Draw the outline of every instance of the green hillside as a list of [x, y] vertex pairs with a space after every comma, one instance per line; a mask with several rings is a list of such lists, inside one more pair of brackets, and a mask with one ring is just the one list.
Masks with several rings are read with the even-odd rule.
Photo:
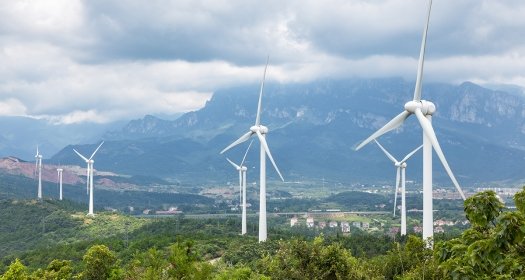
[[[420, 237], [411, 235], [404, 238], [397, 236], [393, 239], [381, 233], [367, 233], [353, 230], [349, 235], [327, 231], [323, 232], [279, 226], [282, 221], [269, 218], [270, 240], [259, 244], [256, 239], [256, 227], [249, 226], [248, 236], [237, 235], [240, 225], [238, 219], [227, 218], [211, 219], [190, 219], [183, 216], [157, 219], [146, 219], [101, 212], [92, 219], [77, 211], [78, 205], [69, 202], [59, 203], [53, 201], [7, 200], [0, 203], [1, 220], [0, 237], [2, 247], [0, 269], [3, 279], [523, 279], [525, 270], [525, 189], [514, 196], [517, 210], [506, 210], [493, 191], [478, 193], [465, 201], [465, 213], [471, 224], [470, 228], [455, 236], [436, 235], [434, 249], [428, 249]], [[256, 225], [256, 219], [249, 219], [249, 225]]]

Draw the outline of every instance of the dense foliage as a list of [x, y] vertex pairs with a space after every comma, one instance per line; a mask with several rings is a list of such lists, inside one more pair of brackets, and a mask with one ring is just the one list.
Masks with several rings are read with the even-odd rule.
[[[350, 235], [328, 235], [318, 232], [316, 236], [299, 234], [295, 231], [270, 227], [271, 240], [259, 244], [255, 238], [256, 228], [250, 228], [248, 236], [238, 236], [239, 222], [233, 219], [189, 219], [182, 216], [176, 218], [142, 219], [114, 214], [99, 214], [94, 219], [76, 214], [74, 206], [48, 201], [37, 203], [29, 201], [3, 201], [3, 208], [29, 219], [34, 218], [35, 228], [21, 222], [9, 222], [2, 225], [0, 234], [10, 242], [18, 242], [14, 235], [7, 235], [9, 231], [19, 232], [22, 241], [37, 233], [44, 233], [36, 239], [41, 243], [28, 246], [25, 250], [13, 251], [2, 259], [0, 266], [1, 279], [240, 279], [495, 279], [525, 279], [525, 189], [514, 196], [517, 211], [507, 210], [493, 191], [481, 192], [467, 199], [464, 204], [465, 215], [472, 225], [458, 236], [441, 240], [436, 239], [434, 249], [428, 248], [427, 243], [418, 236], [397, 237], [395, 242], [381, 233], [362, 233], [354, 232]], [[42, 229], [42, 220], [45, 216], [46, 229]], [[255, 224], [256, 220], [250, 220], [250, 224]]]

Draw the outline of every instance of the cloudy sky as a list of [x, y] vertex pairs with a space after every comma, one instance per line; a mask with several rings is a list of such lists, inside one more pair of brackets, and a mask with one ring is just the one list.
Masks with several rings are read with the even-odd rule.
[[[101, 122], [139, 117], [145, 114], [172, 114], [201, 108], [215, 90], [238, 85], [259, 83], [266, 58], [270, 54], [269, 81], [278, 83], [303, 82], [326, 78], [369, 77], [401, 77], [414, 81], [427, 4], [425, 0], [292, 0], [288, 1], [208, 0], [150, 0], [146, 1], [126, 0], [0, 0], [0, 115], [22, 115], [48, 119], [54, 122], [69, 123], [88, 121]], [[525, 86], [525, 0], [434, 0], [428, 39], [425, 81], [457, 83], [468, 80], [480, 83], [501, 83]]]

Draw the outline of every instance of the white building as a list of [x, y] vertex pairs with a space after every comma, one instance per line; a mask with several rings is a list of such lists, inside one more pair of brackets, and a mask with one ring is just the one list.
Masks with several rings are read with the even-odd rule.
[[293, 226], [297, 225], [298, 221], [298, 218], [294, 216], [294, 218], [293, 216], [290, 220], [290, 227], [295, 227]]
[[350, 223], [348, 222], [341, 222], [341, 231], [344, 233], [349, 233], [350, 231]]
[[309, 216], [311, 217], [307, 217], [306, 222], [306, 226], [309, 228], [313, 228], [314, 226], [314, 221], [313, 217]]

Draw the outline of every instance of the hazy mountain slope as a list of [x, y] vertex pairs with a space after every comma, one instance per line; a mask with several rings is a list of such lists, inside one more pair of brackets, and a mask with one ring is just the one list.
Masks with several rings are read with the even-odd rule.
[[[262, 123], [269, 127], [268, 141], [275, 159], [287, 180], [318, 180], [323, 177], [348, 183], [375, 183], [392, 180], [395, 170], [376, 146], [370, 145], [357, 152], [352, 148], [374, 131], [403, 110], [403, 105], [412, 98], [414, 84], [398, 79], [324, 81], [306, 84], [268, 85], [263, 100]], [[131, 122], [120, 130], [108, 132], [106, 143], [97, 155], [96, 167], [131, 174], [145, 174], [200, 183], [222, 181], [236, 175], [219, 151], [247, 131], [254, 121], [257, 102], [257, 85], [217, 92], [203, 109], [188, 113], [173, 121], [168, 121], [149, 116]], [[460, 182], [470, 185], [485, 182], [514, 182], [523, 178], [520, 167], [525, 158], [525, 97], [519, 94], [489, 90], [470, 83], [458, 85], [430, 84], [424, 87], [423, 96], [436, 104], [437, 110], [433, 123], [443, 149]], [[414, 116], [400, 129], [384, 136], [379, 140], [399, 158], [421, 144], [421, 133]], [[408, 177], [420, 181], [421, 157], [417, 155], [409, 162]], [[53, 157], [52, 161], [77, 162], [70, 146]], [[439, 162], [434, 160], [435, 181], [450, 184]], [[258, 148], [256, 144], [248, 156], [249, 167], [258, 166]], [[227, 156], [239, 161], [247, 144], [228, 152]], [[86, 151], [94, 149], [94, 145], [77, 147]], [[269, 176], [275, 179], [275, 171], [269, 171]], [[250, 172], [249, 176], [256, 176], [255, 172]]]

